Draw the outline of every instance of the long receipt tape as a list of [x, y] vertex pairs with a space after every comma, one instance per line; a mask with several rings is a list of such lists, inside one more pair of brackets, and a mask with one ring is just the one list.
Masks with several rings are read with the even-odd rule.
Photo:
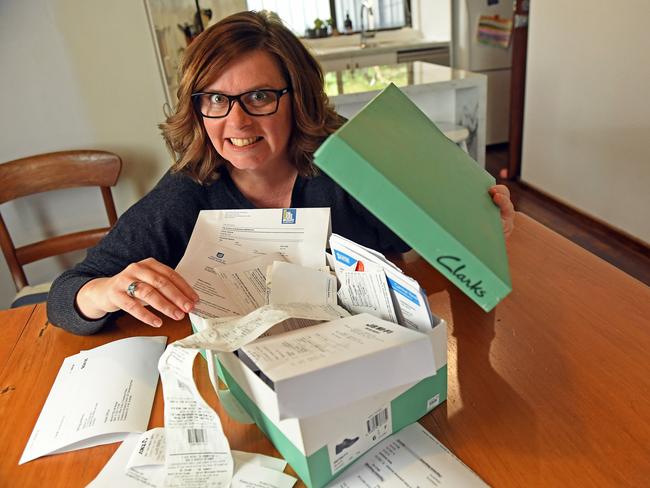
[[504, 239], [498, 209], [493, 203], [487, 191], [496, 182], [491, 176], [443, 134], [414, 103], [395, 86], [391, 84], [327, 140], [315, 153], [315, 163], [467, 295], [486, 311], [490, 310], [512, 290]]

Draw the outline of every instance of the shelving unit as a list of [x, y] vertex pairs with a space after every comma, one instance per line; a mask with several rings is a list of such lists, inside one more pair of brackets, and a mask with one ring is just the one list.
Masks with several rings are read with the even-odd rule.
[[439, 123], [443, 132], [447, 131], [452, 139], [464, 128], [468, 131], [465, 141], [468, 153], [483, 167], [485, 166], [485, 137], [487, 78], [483, 75], [424, 62], [410, 62], [331, 71], [325, 72], [326, 91], [338, 112], [348, 118], [354, 115], [380, 91], [391, 82], [398, 86], [433, 121]]

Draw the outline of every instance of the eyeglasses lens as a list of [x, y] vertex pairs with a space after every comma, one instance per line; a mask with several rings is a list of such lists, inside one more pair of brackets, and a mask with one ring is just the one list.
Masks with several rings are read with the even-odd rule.
[[267, 115], [276, 111], [278, 106], [279, 97], [277, 92], [266, 90], [259, 90], [242, 94], [238, 96], [228, 96], [221, 94], [202, 94], [199, 98], [199, 108], [202, 114], [208, 117], [222, 117], [228, 114], [231, 108], [231, 100], [239, 102], [244, 107], [245, 111], [252, 115]]

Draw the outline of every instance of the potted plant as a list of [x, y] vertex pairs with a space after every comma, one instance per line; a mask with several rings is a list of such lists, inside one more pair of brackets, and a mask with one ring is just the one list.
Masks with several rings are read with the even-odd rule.
[[329, 28], [330, 34], [334, 36], [340, 35], [334, 24], [334, 20], [331, 18], [330, 18], [326, 20], [326, 23]]
[[328, 35], [328, 30], [327, 26], [324, 21], [317, 17], [314, 21], [314, 28], [316, 33], [316, 37], [327, 37]]

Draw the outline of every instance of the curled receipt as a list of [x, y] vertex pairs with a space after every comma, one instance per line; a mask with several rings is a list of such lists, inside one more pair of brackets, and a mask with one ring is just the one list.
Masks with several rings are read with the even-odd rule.
[[159, 362], [159, 369], [163, 387], [166, 443], [165, 456], [165, 487], [201, 488], [206, 487], [226, 487], [230, 485], [233, 473], [233, 461], [228, 441], [223, 431], [219, 417], [203, 399], [198, 390], [193, 378], [193, 363], [199, 349], [187, 349], [175, 343], [168, 347]]
[[232, 352], [253, 341], [277, 324], [294, 319], [323, 322], [330, 321], [349, 316], [346, 310], [336, 305], [286, 304], [282, 305], [265, 305], [242, 317], [204, 320], [203, 324], [204, 328], [200, 332], [174, 343], [184, 347], [207, 349], [220, 352]]
[[332, 321], [350, 315], [344, 308], [334, 305], [286, 304], [263, 306], [243, 317], [202, 320], [202, 331], [169, 345], [157, 364], [163, 386], [165, 430], [165, 487], [183, 487], [194, 488], [230, 486], [233, 480], [233, 458], [218, 415], [202, 398], [194, 381], [193, 374], [194, 359], [201, 349], [219, 352], [232, 352], [253, 341], [275, 326], [284, 330], [303, 326], [318, 322]]

